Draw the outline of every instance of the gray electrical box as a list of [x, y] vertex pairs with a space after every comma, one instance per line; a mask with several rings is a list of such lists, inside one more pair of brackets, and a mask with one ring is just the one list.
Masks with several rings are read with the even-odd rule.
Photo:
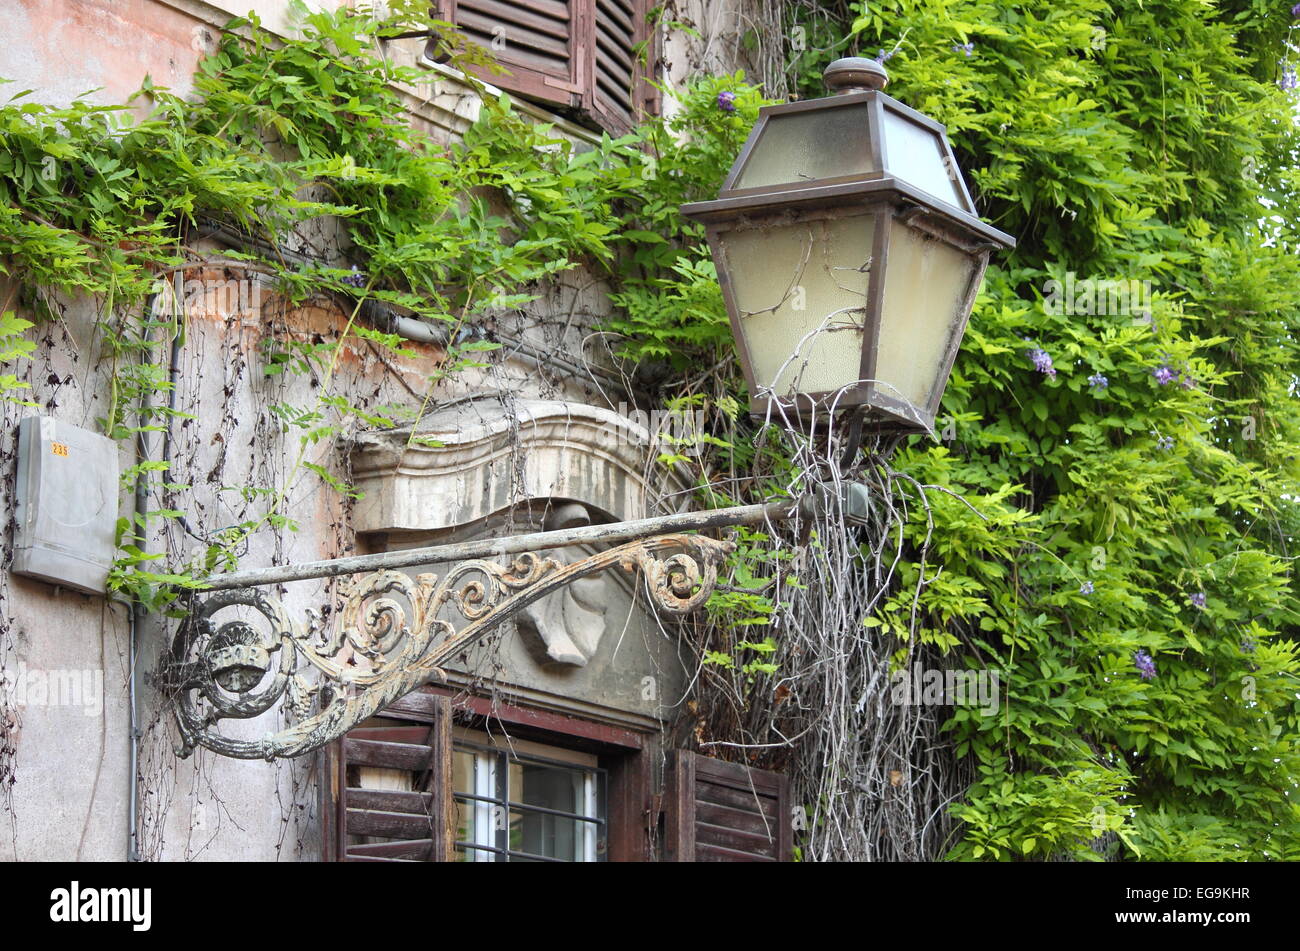
[[118, 447], [114, 440], [49, 417], [30, 417], [19, 422], [16, 499], [16, 538], [11, 572], [94, 594], [105, 594], [109, 569], [114, 559], [116, 522], [118, 514]]

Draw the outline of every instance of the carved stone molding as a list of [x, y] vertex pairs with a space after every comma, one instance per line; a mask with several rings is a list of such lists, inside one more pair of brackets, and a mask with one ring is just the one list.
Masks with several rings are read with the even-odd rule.
[[352, 452], [353, 482], [366, 494], [354, 506], [352, 521], [357, 532], [438, 532], [479, 521], [527, 500], [557, 499], [575, 501], [624, 521], [667, 511], [647, 512], [648, 501], [664, 497], [684, 500], [683, 485], [654, 461], [647, 430], [619, 413], [589, 405], [564, 401], [480, 399], [431, 414], [420, 425], [413, 441], [410, 429], [362, 434], [354, 440]]

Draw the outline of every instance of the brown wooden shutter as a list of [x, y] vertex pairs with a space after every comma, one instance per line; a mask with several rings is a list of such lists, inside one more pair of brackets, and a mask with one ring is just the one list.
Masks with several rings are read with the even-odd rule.
[[489, 50], [499, 64], [509, 70], [508, 75], [485, 71], [477, 73], [481, 79], [505, 89], [561, 106], [580, 106], [587, 76], [581, 47], [588, 17], [583, 13], [592, 0], [441, 0], [435, 8], [435, 15], [456, 25], [468, 39]]
[[686, 751], [674, 751], [669, 759], [665, 793], [665, 857], [668, 861], [773, 862], [790, 860], [792, 848], [791, 810], [787, 778], [782, 774], [713, 759]]
[[651, 38], [646, 20], [647, 3], [642, 0], [594, 0], [594, 22], [590, 47], [592, 83], [589, 90], [588, 109], [605, 127], [621, 131], [634, 126], [639, 116], [653, 102], [647, 97], [654, 92], [646, 81], [646, 66], [653, 66], [654, 43], [649, 43], [649, 57], [644, 65], [641, 61], [638, 46]]
[[[451, 861], [455, 830], [455, 808], [452, 793], [451, 747], [451, 702], [446, 698], [430, 696], [424, 705], [433, 721], [408, 725], [361, 727], [346, 733], [335, 753], [337, 765], [334, 829], [338, 837], [334, 854], [345, 861]], [[383, 777], [392, 788], [376, 788], [375, 777]]]
[[[645, 80], [653, 71], [658, 41], [646, 19], [651, 0], [440, 0], [434, 11], [436, 17], [456, 24], [469, 40], [488, 49], [509, 75], [478, 71], [479, 77], [501, 88], [559, 106], [579, 108], [612, 132], [622, 132], [634, 125], [642, 111], [654, 111], [657, 91]], [[428, 52], [437, 59], [436, 43]], [[646, 53], [646, 63], [641, 62], [641, 48]]]

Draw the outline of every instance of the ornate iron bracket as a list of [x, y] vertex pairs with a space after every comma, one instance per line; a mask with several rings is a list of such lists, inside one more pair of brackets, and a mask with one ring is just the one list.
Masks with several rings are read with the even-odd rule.
[[[667, 613], [684, 614], [702, 606], [715, 587], [718, 565], [735, 546], [700, 535], [668, 534], [629, 542], [567, 565], [532, 551], [516, 551], [509, 567], [481, 558], [458, 563], [442, 577], [427, 572], [414, 578], [389, 566], [357, 577], [346, 592], [344, 608], [332, 630], [324, 629], [314, 611], [305, 626], [293, 620], [280, 602], [250, 585], [194, 594], [188, 614], [154, 677], [158, 687], [173, 694], [184, 757], [201, 745], [227, 757], [250, 759], [300, 756], [320, 748], [420, 685], [446, 680], [442, 666], [465, 651], [517, 611], [577, 579], [612, 568], [642, 572], [650, 598]], [[220, 721], [252, 719], [282, 703], [295, 723], [259, 739], [241, 739], [221, 733]], [[743, 524], [775, 513], [757, 506], [725, 511], [730, 521], [697, 524]], [[607, 541], [630, 528], [612, 534], [609, 526], [568, 533], [579, 541], [603, 529]], [[338, 564], [300, 577], [340, 574], [355, 562], [340, 560]], [[218, 620], [220, 611], [242, 608], [261, 617]], [[541, 549], [559, 533], [540, 533], [528, 541]]]

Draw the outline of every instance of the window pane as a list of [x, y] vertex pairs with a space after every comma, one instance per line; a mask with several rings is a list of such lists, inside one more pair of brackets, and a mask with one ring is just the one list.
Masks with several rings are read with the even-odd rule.
[[[457, 798], [458, 846], [457, 861], [598, 861], [603, 851], [603, 812], [601, 772], [593, 766], [567, 764], [571, 752], [530, 743], [529, 755], [521, 756], [504, 749], [474, 749], [469, 739], [453, 750], [453, 790]], [[474, 845], [488, 846], [505, 852], [477, 850]], [[558, 761], [549, 761], [552, 751]]]
[[[567, 861], [592, 861], [584, 856], [585, 835], [581, 827], [589, 824], [578, 820], [545, 814], [511, 811], [511, 849], [549, 858], [555, 858]], [[512, 856], [511, 861], [517, 860]]]
[[582, 794], [584, 772], [531, 763], [517, 761], [510, 764], [512, 802], [570, 813], [583, 814], [585, 809]]
[[[461, 842], [476, 842], [474, 822], [474, 808], [471, 803], [457, 798], [456, 803], [457, 822], [456, 841]], [[458, 845], [456, 859], [458, 861], [477, 861], [478, 859], [468, 855]], [[462, 787], [456, 786], [457, 791]]]
[[[568, 769], [542, 764], [515, 761], [510, 764], [512, 803], [579, 815], [596, 816], [587, 795], [588, 786], [595, 786], [588, 771]], [[595, 824], [555, 815], [516, 808], [511, 813], [511, 848], [537, 855], [569, 861], [595, 861], [594, 834]]]
[[474, 792], [474, 780], [475, 758], [472, 752], [454, 748], [452, 756], [452, 783], [453, 791], [457, 793], [467, 793]]

